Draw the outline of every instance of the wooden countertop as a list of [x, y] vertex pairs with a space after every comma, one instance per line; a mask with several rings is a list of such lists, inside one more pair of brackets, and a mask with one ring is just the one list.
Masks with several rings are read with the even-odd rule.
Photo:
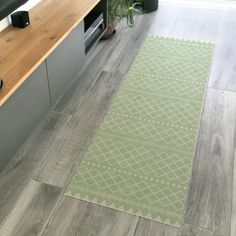
[[32, 73], [48, 56], [70, 33], [84, 18], [100, 0], [43, 0], [30, 11], [30, 18], [31, 24], [27, 27], [23, 29], [14, 28], [10, 26], [0, 33], [0, 74], [3, 78], [4, 82], [4, 86], [0, 91], [0, 106], [2, 106], [7, 100]]

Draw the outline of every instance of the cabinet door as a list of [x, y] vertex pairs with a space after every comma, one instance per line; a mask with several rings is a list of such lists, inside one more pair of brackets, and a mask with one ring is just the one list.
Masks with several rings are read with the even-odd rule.
[[33, 73], [11, 97], [7, 101], [4, 105], [0, 107], [0, 171], [4, 168], [11, 158], [16, 152], [30, 134], [37, 124], [41, 121], [42, 117], [46, 115], [50, 109], [50, 101], [49, 97], [47, 76], [45, 63], [44, 61]]
[[52, 104], [54, 105], [56, 102], [70, 85], [77, 79], [80, 72], [84, 64], [85, 58], [84, 34], [84, 25], [82, 21], [79, 26], [74, 29], [70, 34], [53, 52], [46, 60], [48, 73], [49, 83], [51, 95]]

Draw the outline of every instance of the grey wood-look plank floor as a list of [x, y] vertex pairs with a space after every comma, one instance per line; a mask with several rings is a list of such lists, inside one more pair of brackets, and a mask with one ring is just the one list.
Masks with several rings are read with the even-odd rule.
[[[136, 18], [136, 27], [128, 28], [124, 21], [120, 23], [113, 39], [105, 42], [100, 42], [89, 55], [87, 64], [80, 77], [56, 105], [54, 109], [36, 129], [5, 169], [0, 175], [0, 236], [155, 236], [236, 236], [236, 175], [235, 149], [236, 93], [236, 12], [231, 9], [212, 9], [187, 7], [168, 4], [160, 6], [158, 12], [140, 16]], [[190, 184], [183, 225], [180, 229], [132, 215], [62, 195], [64, 190], [92, 140], [94, 132], [105, 116], [112, 98], [119, 89], [119, 85], [130, 67], [147, 34], [188, 39], [209, 41], [215, 43], [215, 50], [202, 118], [196, 152], [194, 159]]]

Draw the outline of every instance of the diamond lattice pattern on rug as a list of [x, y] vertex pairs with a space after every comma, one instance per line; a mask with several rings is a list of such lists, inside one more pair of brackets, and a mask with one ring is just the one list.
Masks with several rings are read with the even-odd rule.
[[213, 46], [208, 43], [156, 37], [148, 37], [134, 62], [117, 95], [113, 100], [107, 115], [97, 132], [84, 158], [67, 189], [66, 194], [75, 197], [109, 207], [176, 226], [180, 226], [184, 211], [191, 168], [192, 160], [194, 154], [206, 83], [209, 75]]

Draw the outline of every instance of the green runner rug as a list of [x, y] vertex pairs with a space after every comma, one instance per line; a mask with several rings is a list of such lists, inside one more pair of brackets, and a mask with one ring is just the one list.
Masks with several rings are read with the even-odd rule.
[[66, 191], [66, 195], [102, 205], [179, 227], [182, 221], [187, 197], [192, 163], [198, 134], [198, 130], [203, 104], [206, 83], [208, 78], [213, 49], [213, 45], [208, 43], [156, 37], [148, 37], [141, 49], [112, 104], [103, 122], [97, 132], [90, 146]]

